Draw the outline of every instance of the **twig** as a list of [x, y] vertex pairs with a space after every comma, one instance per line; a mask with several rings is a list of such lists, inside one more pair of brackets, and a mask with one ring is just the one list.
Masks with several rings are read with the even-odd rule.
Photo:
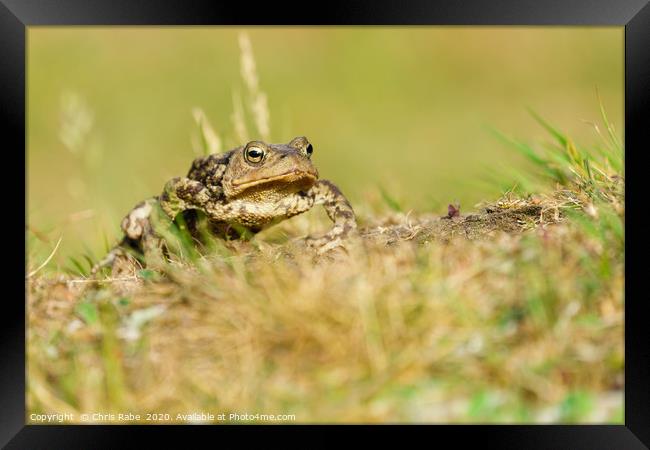
[[135, 281], [139, 279], [136, 275], [132, 277], [113, 278], [107, 279], [77, 279], [67, 280], [68, 283], [108, 283], [120, 281]]

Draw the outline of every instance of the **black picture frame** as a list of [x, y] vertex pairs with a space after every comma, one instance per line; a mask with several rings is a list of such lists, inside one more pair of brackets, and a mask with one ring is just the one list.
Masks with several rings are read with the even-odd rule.
[[[0, 123], [4, 130], [1, 146], [5, 160], [26, 150], [25, 115], [26, 27], [40, 25], [317, 25], [329, 24], [350, 25], [584, 25], [625, 27], [625, 167], [626, 174], [625, 313], [625, 425], [609, 425], [413, 426], [399, 427], [420, 435], [420, 441], [433, 443], [448, 440], [457, 444], [471, 443], [499, 448], [590, 449], [634, 449], [650, 447], [650, 337], [642, 309], [647, 296], [641, 280], [643, 241], [641, 209], [642, 193], [641, 155], [647, 147], [647, 123], [650, 114], [650, 7], [647, 0], [491, 0], [383, 2], [338, 1], [319, 7], [305, 4], [283, 9], [275, 2], [255, 4], [240, 2], [125, 0], [0, 0]], [[16, 277], [6, 274], [11, 289], [5, 288], [2, 301], [0, 406], [0, 443], [8, 448], [119, 448], [135, 446], [140, 436], [152, 445], [154, 437], [168, 439], [170, 433], [190, 431], [192, 437], [197, 439], [210, 432], [236, 432], [242, 443], [253, 435], [248, 427], [236, 426], [204, 427], [127, 426], [25, 425], [25, 290], [19, 291]], [[26, 157], [22, 159], [25, 169], [22, 173], [11, 163], [5, 171], [18, 180], [5, 181], [5, 189], [4, 226], [19, 233], [15, 211], [26, 210], [26, 196], [21, 205], [12, 185], [22, 182], [26, 186]], [[315, 427], [297, 426], [287, 427], [255, 426], [256, 430], [269, 430], [301, 434]], [[354, 427], [368, 435], [381, 438], [396, 427], [362, 427]], [[317, 443], [339, 444], [340, 440], [329, 437], [328, 430], [319, 429]], [[297, 442], [314, 442], [313, 437], [305, 437]], [[11, 257], [8, 266], [17, 266]]]

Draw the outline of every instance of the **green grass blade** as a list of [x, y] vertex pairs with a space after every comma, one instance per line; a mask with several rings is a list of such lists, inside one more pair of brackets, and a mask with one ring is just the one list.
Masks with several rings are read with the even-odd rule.
[[544, 171], [546, 175], [562, 184], [566, 184], [566, 176], [561, 171], [556, 168], [549, 166], [548, 161], [539, 155], [535, 151], [532, 147], [507, 136], [490, 126], [490, 129], [495, 136], [508, 145], [513, 147], [534, 164]]
[[510, 146], [514, 147], [518, 150], [532, 162], [539, 166], [545, 166], [546, 164], [545, 160], [538, 155], [532, 148], [527, 145], [517, 141], [514, 139], [507, 136], [499, 131], [495, 129], [490, 127], [491, 132], [498, 138], [503, 142]]
[[71, 256], [68, 259], [69, 261], [74, 267], [77, 271], [78, 274], [84, 277], [88, 276], [88, 272], [80, 262], [75, 258]]
[[596, 89], [599, 105], [601, 116], [606, 127], [610, 138], [613, 144], [618, 151], [622, 153], [622, 148], [621, 141], [616, 134], [611, 123], [608, 118], [598, 89]]
[[535, 111], [530, 108], [527, 108], [528, 111], [534, 119], [552, 135], [553, 135], [558, 142], [562, 147], [566, 146], [568, 140], [566, 136], [539, 116]]
[[378, 186], [378, 188], [381, 194], [382, 198], [389, 208], [396, 212], [403, 212], [403, 210], [399, 203], [391, 196], [388, 193], [382, 186]]

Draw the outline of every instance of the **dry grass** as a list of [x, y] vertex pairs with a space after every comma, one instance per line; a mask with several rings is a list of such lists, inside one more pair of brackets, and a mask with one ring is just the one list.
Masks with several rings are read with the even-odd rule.
[[[166, 412], [172, 415], [203, 411], [294, 414], [299, 422], [457, 422], [620, 421], [622, 412], [623, 318], [623, 261], [620, 253], [571, 223], [540, 211], [557, 207], [537, 199], [513, 201], [512, 193], [499, 206], [493, 205], [474, 219], [395, 216], [362, 230], [363, 241], [346, 253], [318, 259], [303, 250], [299, 241], [277, 244], [259, 241], [201, 259], [198, 264], [170, 263], [163, 272], [141, 272], [135, 283], [72, 283], [63, 276], [57, 280], [38, 278], [29, 281], [29, 411], [120, 412]], [[513, 217], [512, 228], [476, 227], [476, 233], [452, 233], [474, 223], [489, 223], [489, 215]], [[291, 223], [286, 226], [286, 233], [309, 224]]]

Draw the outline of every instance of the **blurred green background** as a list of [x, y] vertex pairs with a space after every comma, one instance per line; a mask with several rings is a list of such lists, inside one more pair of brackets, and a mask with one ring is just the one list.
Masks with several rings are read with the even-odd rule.
[[586, 122], [599, 120], [597, 88], [609, 117], [619, 132], [623, 127], [623, 28], [568, 27], [314, 27], [256, 27], [144, 28], [28, 27], [28, 94], [27, 205], [31, 254], [48, 255], [61, 235], [62, 245], [52, 262], [55, 267], [86, 246], [100, 255], [105, 235], [111, 242], [119, 237], [119, 221], [136, 202], [159, 193], [167, 179], [186, 173], [195, 154], [190, 139], [196, 128], [191, 112], [194, 107], [202, 108], [227, 149], [238, 145], [232, 121], [234, 91], [246, 98], [240, 71], [239, 34], [244, 30], [250, 38], [262, 90], [268, 95], [272, 142], [286, 142], [296, 135], [306, 135], [315, 146], [314, 159], [322, 177], [335, 181], [359, 210], [380, 185], [407, 210], [446, 212], [446, 204], [458, 200], [464, 212], [472, 209], [476, 202], [495, 197], [499, 190], [480, 181], [506, 168], [524, 168], [524, 160], [489, 133], [488, 125], [527, 141], [547, 141], [547, 133], [526, 113], [527, 106], [585, 145], [597, 141], [593, 127]]

